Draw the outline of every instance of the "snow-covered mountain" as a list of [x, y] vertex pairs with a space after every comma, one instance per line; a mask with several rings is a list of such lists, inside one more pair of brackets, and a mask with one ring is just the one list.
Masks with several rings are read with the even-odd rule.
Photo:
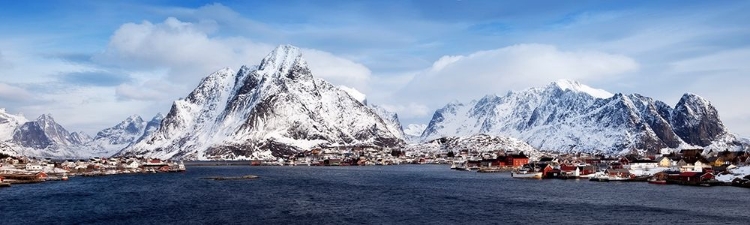
[[466, 103], [453, 102], [435, 112], [431, 121], [421, 136], [423, 141], [448, 136], [467, 136], [480, 133], [520, 138], [538, 149], [568, 152], [600, 152], [613, 153], [635, 149], [657, 152], [663, 148], [695, 147], [720, 148], [730, 148], [740, 144], [733, 135], [728, 132], [721, 121], [715, 108], [706, 100], [694, 94], [685, 94], [674, 108], [663, 102], [637, 94], [614, 94], [587, 86], [574, 81], [561, 80], [541, 88], [532, 88], [517, 92], [510, 92], [504, 96], [488, 95], [480, 99]]
[[455, 153], [465, 150], [481, 152], [498, 151], [504, 151], [508, 153], [512, 152], [517, 153], [522, 152], [531, 158], [535, 159], [541, 157], [543, 154], [539, 151], [524, 141], [518, 139], [507, 137], [494, 136], [482, 134], [476, 134], [471, 136], [459, 137], [455, 136], [438, 138], [430, 141], [418, 144], [413, 144], [406, 147], [406, 151], [423, 152], [453, 151]]
[[228, 68], [217, 71], [202, 80], [196, 89], [185, 98], [175, 101], [170, 111], [163, 120], [160, 128], [142, 140], [121, 151], [118, 155], [133, 155], [166, 158], [197, 159], [216, 159], [261, 158], [287, 154], [324, 145], [343, 145], [366, 144], [382, 146], [395, 146], [403, 144], [403, 140], [389, 130], [387, 125], [374, 111], [339, 88], [323, 80], [314, 78], [298, 48], [291, 46], [280, 46], [263, 59], [258, 67], [243, 67], [236, 73]]
[[13, 134], [16, 129], [28, 121], [23, 115], [14, 115], [6, 112], [5, 108], [0, 108], [0, 153], [10, 155], [19, 155], [14, 145], [10, 143], [13, 138]]
[[83, 132], [69, 132], [61, 125], [55, 122], [52, 116], [48, 114], [42, 115], [34, 121], [29, 121], [21, 115], [14, 115], [7, 113], [4, 109], [0, 109], [0, 153], [11, 155], [20, 155], [32, 157], [75, 158], [86, 158], [95, 156], [108, 157], [119, 151], [158, 128], [163, 117], [160, 113], [146, 124], [138, 115], [132, 116], [115, 126], [98, 132], [96, 137], [92, 138]]
[[427, 127], [427, 124], [410, 124], [403, 130], [404, 134], [404, 139], [409, 143], [419, 143], [421, 140], [421, 135]]
[[370, 104], [369, 107], [384, 121], [386, 125], [388, 130], [398, 138], [400, 139], [404, 139], [405, 135], [401, 124], [397, 114], [386, 109], [378, 105]]
[[144, 121], [140, 116], [136, 115], [131, 116], [114, 126], [100, 131], [90, 142], [86, 143], [87, 155], [92, 156], [107, 157], [111, 156], [156, 130], [159, 126], [163, 118], [162, 114], [159, 113], [148, 122]]
[[[32, 121], [25, 122], [19, 126], [13, 128], [12, 134], [12, 138], [4, 140], [4, 146], [14, 155], [20, 155], [44, 157], [54, 157], [75, 158], [80, 157], [78, 146], [82, 145], [84, 141], [90, 140], [88, 136], [82, 133], [75, 132], [71, 133], [60, 125], [56, 123], [51, 115], [45, 114]], [[16, 121], [21, 121], [26, 120], [19, 116], [16, 116]], [[7, 134], [8, 130], [1, 132]], [[13, 126], [7, 126], [8, 129]]]
[[368, 104], [366, 95], [359, 91], [355, 89], [344, 86], [339, 86], [339, 88], [364, 105], [370, 107], [377, 115], [381, 117], [386, 124], [389, 131], [394, 134], [400, 139], [404, 139], [405, 135], [401, 124], [397, 114], [388, 110], [385, 108], [375, 104]]

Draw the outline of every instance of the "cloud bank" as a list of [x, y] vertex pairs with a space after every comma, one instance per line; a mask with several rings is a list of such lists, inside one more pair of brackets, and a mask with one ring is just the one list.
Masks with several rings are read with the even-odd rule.
[[433, 63], [432, 67], [418, 74], [398, 92], [397, 96], [408, 96], [401, 105], [411, 105], [415, 103], [425, 104], [430, 108], [437, 108], [453, 100], [464, 101], [479, 98], [487, 94], [503, 92], [510, 90], [519, 90], [537, 86], [542, 86], [559, 79], [571, 79], [584, 82], [610, 79], [619, 75], [638, 70], [639, 64], [632, 58], [622, 55], [593, 51], [563, 51], [552, 45], [534, 44], [519, 44], [492, 50], [480, 51], [468, 55], [444, 56]]

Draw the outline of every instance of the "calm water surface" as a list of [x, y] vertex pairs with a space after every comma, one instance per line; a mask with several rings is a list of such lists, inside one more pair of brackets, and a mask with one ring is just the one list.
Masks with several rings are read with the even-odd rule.
[[[486, 174], [448, 170], [448, 166], [405, 165], [401, 166], [340, 167], [191, 167], [184, 173], [122, 175], [103, 177], [75, 177], [66, 182], [50, 182], [42, 184], [18, 185], [0, 190], [0, 224], [163, 224], [168, 223], [191, 224], [447, 224], [546, 224], [750, 224], [750, 189], [730, 187], [694, 187], [640, 183], [603, 183], [567, 180], [527, 180], [513, 179], [507, 174]], [[218, 181], [199, 179], [212, 176], [240, 176], [248, 174], [259, 175], [261, 179], [237, 181]]]

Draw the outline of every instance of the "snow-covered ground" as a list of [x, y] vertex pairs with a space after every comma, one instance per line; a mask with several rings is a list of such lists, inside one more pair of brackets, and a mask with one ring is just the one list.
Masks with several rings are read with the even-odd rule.
[[723, 175], [721, 174], [716, 177], [717, 180], [724, 182], [730, 182], [736, 178], [742, 178], [748, 175], [750, 175], [750, 166], [744, 166], [742, 167], [735, 168], [729, 170], [730, 174]]
[[649, 168], [648, 170], [638, 169], [629, 170], [631, 174], [636, 175], [634, 176], [652, 175], [667, 170], [671, 169], [669, 168], [658, 167], [656, 168]]

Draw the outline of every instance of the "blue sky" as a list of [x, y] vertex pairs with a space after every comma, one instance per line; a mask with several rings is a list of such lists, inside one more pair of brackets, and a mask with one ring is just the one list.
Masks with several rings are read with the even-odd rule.
[[150, 117], [158, 112], [167, 113], [173, 100], [185, 96], [201, 78], [220, 68], [255, 64], [277, 44], [291, 44], [301, 47], [315, 75], [338, 85], [353, 87], [367, 94], [370, 101], [398, 112], [404, 124], [428, 122], [434, 110], [453, 100], [468, 101], [485, 95], [546, 85], [558, 79], [571, 79], [615, 93], [639, 93], [674, 105], [686, 91], [708, 98], [717, 108], [729, 130], [750, 137], [750, 111], [740, 100], [749, 95], [750, 49], [750, 3], [737, 1], [450, 1], [43, 1], [5, 1], [0, 9], [0, 107], [33, 119], [43, 113], [51, 113], [59, 123], [72, 130], [83, 130], [90, 134], [115, 124], [133, 114]]

